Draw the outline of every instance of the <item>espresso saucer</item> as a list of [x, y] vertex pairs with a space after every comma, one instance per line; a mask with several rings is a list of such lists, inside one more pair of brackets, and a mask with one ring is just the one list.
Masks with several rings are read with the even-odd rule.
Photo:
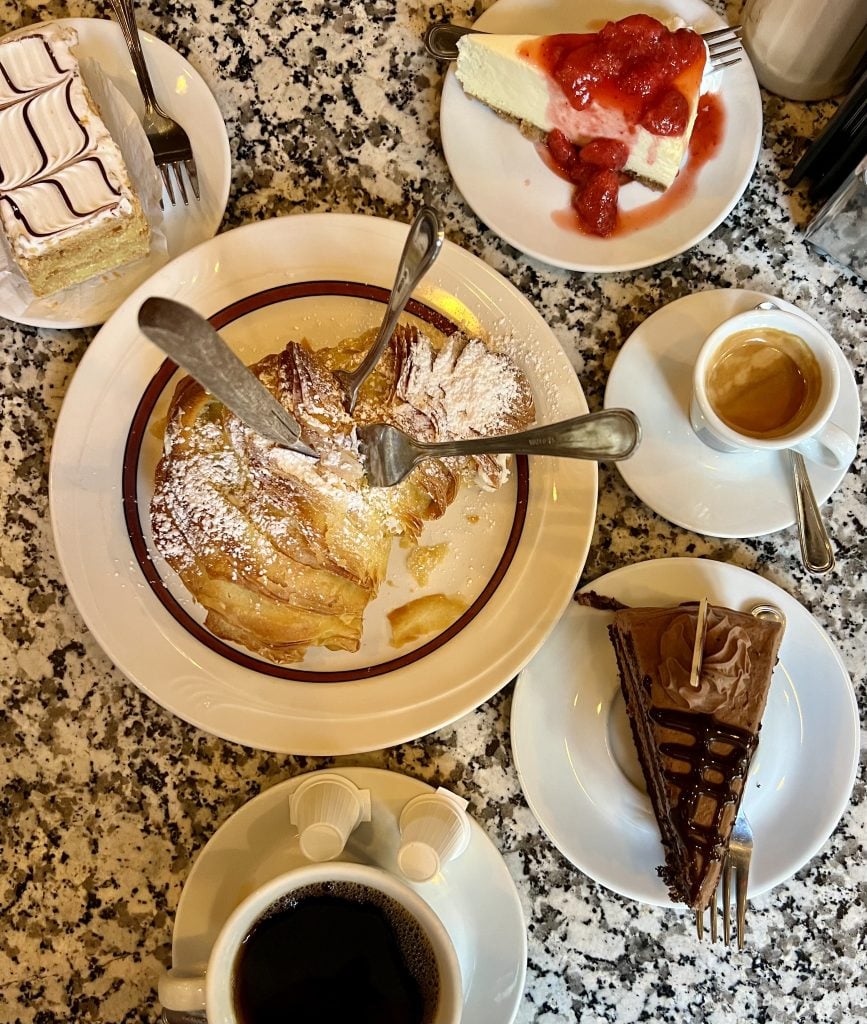
[[[724, 320], [769, 299], [781, 307], [812, 320], [800, 308], [764, 293], [735, 289], [698, 292], [668, 304], [649, 317], [629, 337], [617, 357], [607, 383], [604, 402], [605, 408], [626, 407], [636, 412], [644, 433], [637, 453], [616, 466], [628, 485], [652, 510], [677, 525], [707, 536], [744, 538], [776, 532], [794, 525], [795, 511], [788, 459], [784, 452], [722, 453], [709, 448], [693, 433], [688, 414], [694, 363], [705, 337]], [[850, 365], [837, 347], [841, 382], [839, 398], [831, 419], [854, 438], [858, 437], [860, 413], [857, 388]], [[844, 478], [847, 469], [833, 469], [810, 462], [807, 466], [818, 503], [826, 501]]]
[[[517, 891], [502, 857], [478, 823], [471, 820], [471, 837], [467, 849], [429, 882], [414, 884], [401, 876], [397, 864], [400, 812], [408, 801], [435, 789], [415, 779], [377, 768], [328, 768], [371, 793], [371, 821], [356, 827], [340, 859], [370, 865], [397, 875], [429, 903], [445, 925], [455, 947], [461, 969], [464, 993], [463, 1024], [511, 1024], [517, 1013], [525, 985], [527, 950], [526, 931]], [[228, 916], [243, 899], [270, 879], [309, 862], [300, 853], [296, 829], [289, 824], [289, 797], [310, 773], [279, 783], [244, 805], [221, 826], [197, 857], [178, 903], [172, 939], [172, 970], [186, 974], [203, 973], [214, 941]]]

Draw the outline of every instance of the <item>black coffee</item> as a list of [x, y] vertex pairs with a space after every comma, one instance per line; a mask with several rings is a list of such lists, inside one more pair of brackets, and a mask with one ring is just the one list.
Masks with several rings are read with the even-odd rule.
[[398, 902], [371, 888], [354, 882], [323, 882], [301, 888], [274, 904], [250, 931], [239, 950], [234, 967], [233, 990], [236, 1017], [243, 1024], [345, 1024], [431, 1024], [438, 1002], [439, 983], [433, 947], [416, 920]]

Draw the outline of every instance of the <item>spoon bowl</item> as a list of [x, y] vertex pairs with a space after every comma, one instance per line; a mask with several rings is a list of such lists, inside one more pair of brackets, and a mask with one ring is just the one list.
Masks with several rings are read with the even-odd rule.
[[776, 622], [785, 627], [786, 623], [786, 618], [783, 612], [774, 605], [768, 604], [759, 604], [748, 610], [757, 619]]

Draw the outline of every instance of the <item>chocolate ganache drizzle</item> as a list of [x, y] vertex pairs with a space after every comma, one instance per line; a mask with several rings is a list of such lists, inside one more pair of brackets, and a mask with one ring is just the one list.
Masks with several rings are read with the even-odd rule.
[[[757, 744], [757, 736], [740, 728], [719, 722], [710, 714], [654, 707], [649, 713], [653, 721], [664, 728], [684, 734], [691, 742], [664, 741], [659, 747], [662, 754], [676, 762], [687, 766], [685, 771], [672, 765], [662, 769], [666, 780], [679, 788], [680, 794], [671, 811], [673, 822], [679, 833], [689, 838], [708, 860], [718, 859], [723, 853], [723, 842], [720, 836], [723, 815], [727, 805], [737, 806], [752, 755]], [[714, 808], [709, 821], [699, 821], [699, 805], [706, 806], [709, 800]]]

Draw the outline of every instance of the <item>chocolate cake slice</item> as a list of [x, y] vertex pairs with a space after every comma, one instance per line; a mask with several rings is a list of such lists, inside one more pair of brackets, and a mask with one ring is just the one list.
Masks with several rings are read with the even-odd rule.
[[698, 607], [692, 604], [673, 608], [626, 608], [616, 611], [609, 632], [616, 656], [630, 724], [665, 849], [665, 865], [659, 869], [673, 899], [697, 909], [706, 907], [719, 879], [722, 855], [726, 850], [755, 746], [784, 627], [777, 623], [758, 620], [750, 614], [709, 605], [698, 679], [690, 681], [698, 621]]

